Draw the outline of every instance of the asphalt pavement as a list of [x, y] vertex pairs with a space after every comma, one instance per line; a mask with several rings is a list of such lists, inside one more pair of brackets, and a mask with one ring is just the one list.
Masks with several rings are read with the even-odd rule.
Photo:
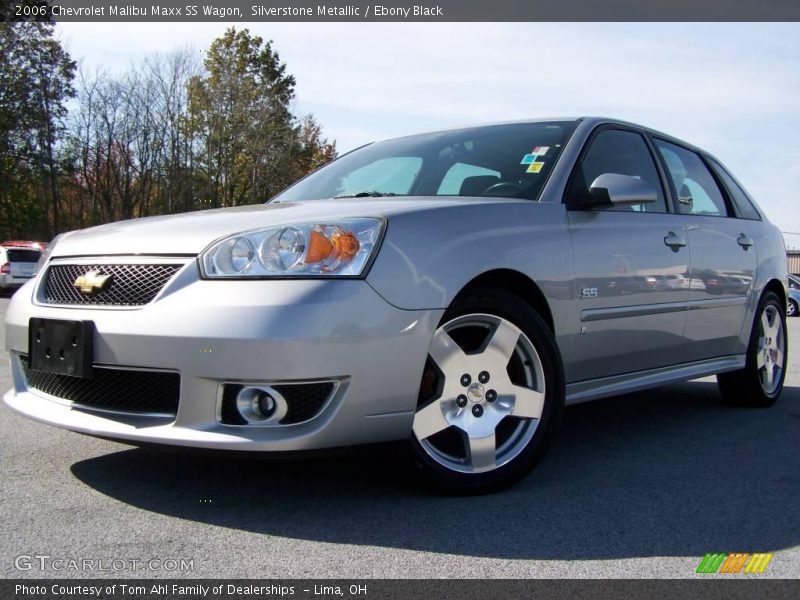
[[[567, 408], [560, 440], [533, 474], [506, 493], [465, 498], [434, 496], [418, 484], [405, 445], [393, 444], [298, 460], [272, 461], [167, 453], [95, 439], [28, 421], [1, 404], [0, 410], [0, 577], [138, 577], [335, 578], [645, 577], [674, 578], [693, 577], [702, 556], [709, 552], [775, 552], [763, 577], [800, 577], [800, 318], [790, 319], [790, 366], [783, 395], [773, 408], [762, 410], [728, 407], [722, 402], [713, 377]], [[11, 386], [7, 352], [0, 350], [0, 389]], [[0, 320], [10, 300], [0, 297]]]

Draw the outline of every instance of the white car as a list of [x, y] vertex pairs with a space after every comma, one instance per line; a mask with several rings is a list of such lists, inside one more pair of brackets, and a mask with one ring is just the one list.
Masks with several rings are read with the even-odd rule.
[[41, 256], [41, 250], [30, 245], [0, 245], [0, 293], [15, 290], [34, 277], [36, 265]]

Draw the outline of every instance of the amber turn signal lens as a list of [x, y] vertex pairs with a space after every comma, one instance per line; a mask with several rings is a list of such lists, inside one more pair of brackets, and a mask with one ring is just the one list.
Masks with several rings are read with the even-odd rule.
[[311, 231], [309, 243], [305, 261], [307, 263], [318, 263], [329, 257], [333, 249], [333, 243], [324, 234], [315, 229]]
[[330, 238], [317, 229], [311, 231], [305, 262], [309, 264], [319, 263], [329, 258], [346, 263], [353, 259], [356, 255], [360, 247], [359, 241], [353, 233], [349, 231], [345, 231], [337, 227]]
[[332, 236], [332, 241], [335, 248], [336, 256], [337, 259], [344, 262], [348, 262], [353, 259], [358, 252], [360, 247], [360, 243], [354, 234], [349, 231], [342, 231]]

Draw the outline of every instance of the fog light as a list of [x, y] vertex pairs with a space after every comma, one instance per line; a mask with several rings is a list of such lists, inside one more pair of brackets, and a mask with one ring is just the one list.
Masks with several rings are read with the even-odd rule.
[[260, 392], [258, 398], [258, 408], [261, 413], [265, 418], [269, 418], [275, 413], [276, 407], [276, 402], [272, 396], [265, 392]]
[[250, 424], [271, 424], [279, 421], [287, 414], [288, 406], [284, 397], [273, 388], [267, 387], [248, 386], [241, 389], [238, 394], [236, 400], [237, 409], [241, 416]]

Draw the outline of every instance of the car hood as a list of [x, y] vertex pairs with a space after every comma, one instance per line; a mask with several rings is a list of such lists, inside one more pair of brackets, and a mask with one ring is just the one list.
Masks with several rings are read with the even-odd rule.
[[90, 256], [131, 254], [168, 255], [196, 255], [217, 239], [239, 232], [266, 227], [349, 217], [390, 217], [395, 214], [428, 210], [445, 206], [471, 205], [484, 203], [525, 202], [530, 201], [477, 198], [408, 197], [337, 199], [318, 201], [267, 204], [208, 210], [173, 215], [126, 220], [72, 232], [62, 238], [54, 249], [52, 256]]

